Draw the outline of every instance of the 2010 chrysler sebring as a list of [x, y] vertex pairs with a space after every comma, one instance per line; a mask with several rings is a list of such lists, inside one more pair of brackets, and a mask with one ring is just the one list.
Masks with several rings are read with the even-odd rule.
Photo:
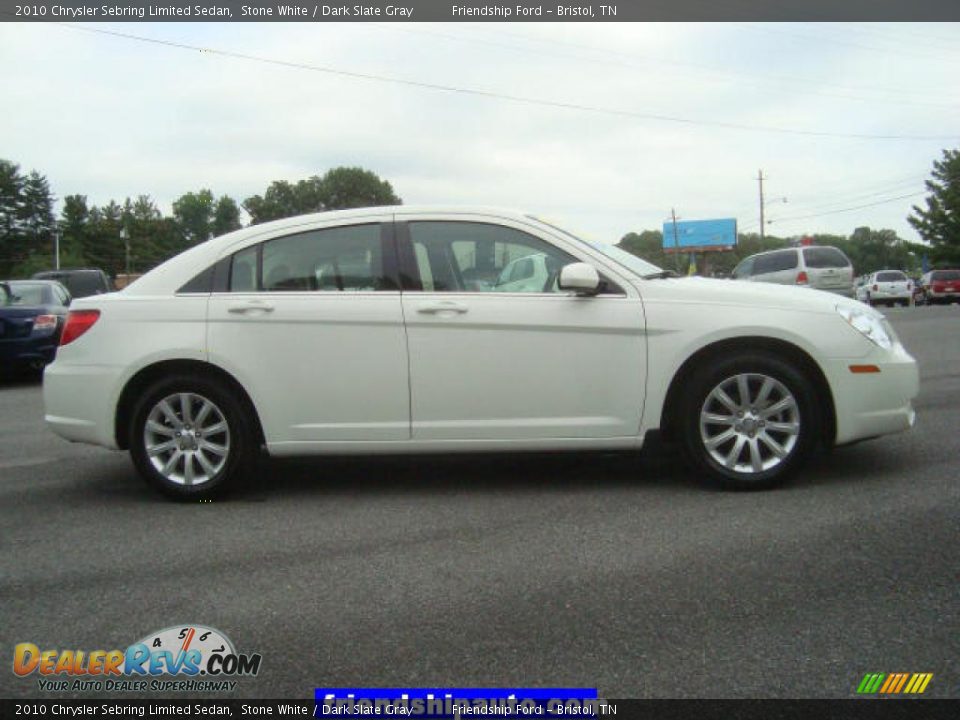
[[770, 486], [793, 472], [817, 445], [834, 445], [905, 430], [915, 423], [911, 401], [918, 391], [918, 368], [881, 314], [858, 302], [807, 288], [693, 278], [678, 279], [610, 245], [589, 243], [532, 216], [503, 211], [386, 207], [303, 216], [251, 227], [203, 243], [166, 262], [121, 292], [75, 301], [55, 361], [44, 374], [47, 425], [66, 439], [129, 450], [139, 472], [158, 489], [176, 497], [203, 497], [220, 490], [254, 468], [262, 445], [273, 456], [305, 455], [639, 448], [652, 429], [677, 440], [702, 477], [734, 487]]

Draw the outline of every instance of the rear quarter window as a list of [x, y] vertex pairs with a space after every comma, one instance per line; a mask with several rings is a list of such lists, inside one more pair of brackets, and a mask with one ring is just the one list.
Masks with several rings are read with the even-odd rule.
[[835, 248], [829, 247], [819, 247], [815, 248], [804, 248], [803, 253], [806, 266], [812, 268], [838, 268], [847, 267], [851, 264], [848, 259], [842, 252]]
[[797, 268], [798, 264], [798, 258], [795, 250], [784, 250], [786, 251], [773, 252], [755, 257], [754, 262], [753, 274], [756, 275], [789, 270]]

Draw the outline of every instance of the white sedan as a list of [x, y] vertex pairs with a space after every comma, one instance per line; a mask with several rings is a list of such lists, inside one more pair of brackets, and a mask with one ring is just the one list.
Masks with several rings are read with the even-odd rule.
[[[274, 456], [349, 454], [638, 449], [652, 430], [679, 442], [694, 469], [706, 480], [734, 487], [772, 486], [797, 470], [814, 449], [907, 430], [915, 423], [911, 402], [918, 391], [918, 368], [881, 314], [854, 301], [806, 288], [675, 277], [613, 246], [587, 242], [532, 216], [504, 211], [433, 209], [401, 206], [316, 214], [252, 226], [196, 246], [163, 264], [120, 292], [78, 300], [72, 306], [55, 362], [45, 370], [44, 393], [47, 426], [66, 439], [130, 451], [136, 469], [156, 488], [176, 498], [206, 498], [254, 471], [261, 448]], [[494, 281], [516, 260], [533, 257], [552, 274], [542, 282], [499, 286]]]

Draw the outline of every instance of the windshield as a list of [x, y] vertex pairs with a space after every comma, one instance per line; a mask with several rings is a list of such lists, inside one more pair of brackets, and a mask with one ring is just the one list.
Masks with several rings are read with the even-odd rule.
[[571, 232], [543, 220], [537, 217], [531, 216], [536, 221], [561, 233], [602, 253], [623, 267], [640, 276], [655, 274], [661, 272], [660, 268], [612, 244], [585, 240]]

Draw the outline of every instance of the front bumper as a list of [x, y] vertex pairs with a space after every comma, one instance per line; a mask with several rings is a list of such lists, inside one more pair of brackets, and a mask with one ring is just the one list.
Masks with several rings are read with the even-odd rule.
[[[865, 358], [849, 359], [833, 359], [824, 364], [834, 396], [836, 415], [836, 431], [835, 442], [839, 445], [887, 434], [897, 433], [910, 429], [915, 424], [916, 416], [912, 403], [919, 391], [919, 372], [916, 362], [898, 342], [889, 352], [877, 349]], [[875, 365], [880, 372], [852, 372], [851, 366]]]

